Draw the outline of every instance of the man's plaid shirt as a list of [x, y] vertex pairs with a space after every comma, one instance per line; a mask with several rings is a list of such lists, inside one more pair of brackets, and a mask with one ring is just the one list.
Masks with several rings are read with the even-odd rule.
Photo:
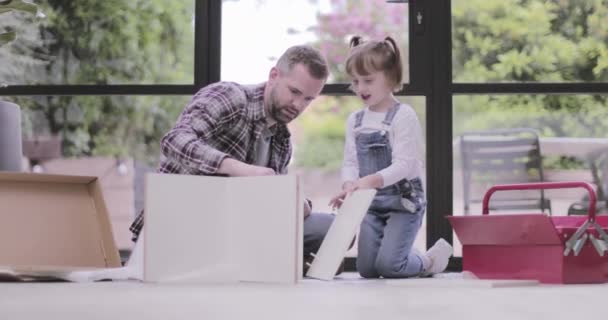
[[[229, 157], [250, 164], [254, 161], [256, 154], [256, 143], [267, 124], [264, 109], [263, 98], [265, 83], [254, 86], [245, 86], [228, 82], [219, 82], [206, 87], [197, 92], [189, 104], [180, 115], [176, 124], [161, 140], [161, 154], [158, 172], [163, 173], [197, 175], [216, 175], [222, 159]], [[291, 155], [290, 134], [285, 124], [277, 124], [276, 132], [272, 139], [270, 150], [269, 167], [279, 174], [285, 174]], [[142, 211], [130, 227], [135, 242], [144, 225]]]

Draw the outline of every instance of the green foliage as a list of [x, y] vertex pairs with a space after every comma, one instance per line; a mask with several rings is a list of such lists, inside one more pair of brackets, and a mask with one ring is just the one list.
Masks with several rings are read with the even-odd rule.
[[[608, 0], [515, 0], [495, 1], [473, 0], [454, 0], [453, 5], [453, 49], [454, 82], [608, 82], [608, 29], [604, 26], [608, 18]], [[494, 96], [457, 96], [454, 100], [454, 136], [466, 131], [500, 128], [528, 127], [537, 129], [543, 136], [608, 137], [608, 113], [606, 96], [575, 95], [500, 95]]]
[[[21, 12], [26, 12], [38, 16], [38, 15], [43, 16], [43, 14], [38, 12], [37, 6], [33, 3], [21, 0], [4, 0], [0, 2], [0, 14], [10, 13], [18, 11]], [[0, 25], [0, 47], [1, 47], [15, 40], [16, 36], [15, 25], [11, 24], [7, 24], [3, 25]]]
[[350, 113], [361, 108], [362, 104], [355, 97], [333, 97], [325, 96], [317, 99], [296, 121], [297, 127], [301, 131], [301, 135], [298, 140], [295, 157], [297, 165], [301, 167], [317, 168], [321, 168], [330, 170], [339, 168], [342, 162], [346, 124], [346, 119]]
[[309, 138], [301, 148], [296, 148], [295, 159], [296, 159], [296, 163], [299, 167], [329, 170], [335, 170], [340, 168], [342, 164], [344, 141], [343, 139], [322, 137], [320, 138]]
[[608, 0], [510, 0], [498, 1], [476, 0], [454, 0], [453, 5], [453, 60], [455, 82], [489, 82], [534, 81], [556, 82], [567, 81], [608, 81], [608, 33], [605, 24], [608, 19]]
[[[298, 167], [319, 168], [327, 170], [334, 170], [340, 168], [342, 162], [347, 118], [350, 113], [363, 109], [363, 104], [359, 98], [352, 96], [335, 97], [331, 96], [324, 96], [317, 99], [295, 122], [298, 129], [295, 158]], [[403, 97], [401, 101], [412, 106], [418, 115], [424, 132], [424, 99], [419, 97]]]
[[15, 83], [23, 83], [24, 75], [28, 73], [32, 67], [44, 65], [44, 60], [40, 56], [42, 52], [35, 52], [41, 41], [38, 30], [37, 9], [35, 5], [19, 0], [11, 0], [13, 1], [0, 3], [0, 85]]
[[[168, 2], [160, 0], [85, 0], [73, 1], [45, 0], [37, 1], [47, 18], [35, 24], [32, 15], [13, 13], [1, 14], [0, 33], [13, 26], [20, 40], [0, 47], [0, 79], [7, 84], [161, 84], [192, 83], [194, 0]], [[453, 73], [455, 82], [608, 82], [608, 0], [453, 0]], [[169, 128], [190, 97], [68, 96], [22, 97], [14, 100], [22, 106], [25, 136], [52, 134], [64, 137], [64, 153], [68, 156], [97, 155], [131, 155], [153, 163], [158, 155], [158, 143], [163, 133]], [[543, 136], [608, 137], [608, 96], [565, 95], [528, 95], [456, 96], [454, 100], [454, 136], [466, 131], [496, 128], [529, 127], [539, 130]], [[387, 4], [385, 0], [332, 0], [330, 12], [319, 13], [316, 26], [310, 27], [318, 37], [313, 44], [322, 50], [329, 59], [333, 82], [348, 82], [343, 67], [350, 36], [357, 34], [373, 38], [389, 35], [395, 36], [403, 49], [407, 47], [408, 22], [406, 5]], [[324, 97], [316, 101], [296, 122], [296, 159], [299, 166], [338, 168], [341, 160], [345, 121], [348, 114], [363, 106], [355, 97]], [[568, 159], [556, 159], [557, 166], [566, 166], [576, 162]], [[424, 103], [415, 102], [419, 115], [424, 113]], [[405, 62], [407, 50], [403, 50]]]
[[[454, 82], [608, 82], [608, 29], [605, 25], [608, 20], [608, 0], [452, 0], [453, 68]], [[454, 136], [469, 131], [499, 128], [530, 127], [538, 130], [543, 136], [608, 137], [608, 104], [606, 95], [568, 95], [528, 95], [456, 96], [454, 100]], [[360, 1], [332, 1], [332, 13], [319, 15], [316, 29], [319, 40], [318, 46], [328, 55], [335, 81], [347, 82], [342, 65], [348, 49], [346, 42], [351, 35], [372, 33], [377, 37], [382, 29], [394, 34], [406, 35], [407, 26], [406, 11], [401, 7], [376, 3], [372, 6]], [[355, 110], [357, 103], [351, 98], [330, 98], [319, 102], [303, 116], [301, 146], [297, 160], [303, 166], [334, 166], [341, 145], [336, 142], [335, 128], [343, 129], [344, 114], [323, 112], [333, 105], [349, 105], [341, 110]], [[580, 162], [574, 159], [557, 158], [546, 161], [550, 166], [563, 167], [580, 166]], [[397, 22], [393, 18], [400, 15], [402, 19]], [[315, 153], [308, 157], [305, 152]]]
[[[159, 84], [192, 83], [193, 53], [193, 24], [194, 0], [173, 1], [170, 5], [163, 0], [136, 0], [132, 1], [112, 0], [87, 0], [71, 1], [47, 0], [40, 3], [41, 9], [48, 15], [35, 32], [30, 43], [37, 43], [28, 50], [13, 47], [0, 58], [15, 62], [17, 67], [0, 71], [0, 75], [10, 83], [43, 84]], [[171, 126], [190, 97], [77, 96], [52, 96], [48, 97], [22, 97], [14, 99], [22, 107], [25, 136], [32, 136], [49, 134], [62, 136], [65, 156], [107, 155], [112, 156], [134, 156], [151, 164], [158, 158], [158, 144], [162, 136]], [[24, 62], [22, 56], [32, 59], [29, 63]]]

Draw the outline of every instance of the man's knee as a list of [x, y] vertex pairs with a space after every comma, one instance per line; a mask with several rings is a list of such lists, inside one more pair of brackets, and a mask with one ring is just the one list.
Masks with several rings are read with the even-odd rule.
[[334, 220], [335, 216], [331, 214], [311, 213], [304, 221], [304, 242], [318, 242], [322, 242], [330, 227]]

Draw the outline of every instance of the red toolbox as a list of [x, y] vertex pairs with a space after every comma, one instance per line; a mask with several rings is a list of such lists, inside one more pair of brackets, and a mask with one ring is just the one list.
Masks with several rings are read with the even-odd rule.
[[[584, 182], [543, 182], [537, 183], [498, 185], [490, 188], [486, 193], [483, 200], [482, 215], [472, 216], [447, 216], [463, 246], [463, 269], [471, 272], [481, 279], [536, 279], [543, 283], [601, 283], [608, 282], [608, 225], [608, 216], [595, 216], [596, 196], [592, 186]], [[563, 216], [551, 217], [541, 213], [531, 214], [489, 214], [488, 204], [492, 194], [498, 191], [519, 190], [575, 188], [585, 188], [589, 194], [589, 211], [587, 216]]]

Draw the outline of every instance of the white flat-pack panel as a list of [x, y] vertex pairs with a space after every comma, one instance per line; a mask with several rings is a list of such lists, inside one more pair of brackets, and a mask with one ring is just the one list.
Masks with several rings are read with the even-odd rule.
[[231, 225], [231, 217], [226, 208], [228, 192], [226, 178], [163, 174], [148, 174], [146, 178], [145, 209], [144, 281], [161, 282], [181, 281], [186, 276], [202, 282], [225, 282], [236, 281], [236, 264], [234, 250], [230, 240], [233, 236]]
[[352, 240], [356, 233], [358, 228], [370, 205], [377, 191], [374, 189], [367, 189], [363, 190], [357, 190], [345, 198], [334, 221], [331, 226], [306, 275], [309, 277], [324, 280], [329, 280], [333, 279], [337, 270], [345, 255]]
[[146, 184], [144, 267], [144, 281], [163, 282], [217, 283], [243, 281], [289, 283], [295, 283], [301, 274], [302, 216], [297, 176], [241, 177], [217, 177], [159, 174], [148, 174]]
[[230, 190], [229, 210], [234, 217], [235, 243], [240, 268], [239, 280], [258, 282], [296, 283], [298, 266], [301, 259], [298, 248], [300, 235], [298, 230], [302, 220], [299, 208], [303, 202], [299, 200], [299, 196], [297, 188], [297, 176], [280, 176], [229, 178], [227, 182]]

